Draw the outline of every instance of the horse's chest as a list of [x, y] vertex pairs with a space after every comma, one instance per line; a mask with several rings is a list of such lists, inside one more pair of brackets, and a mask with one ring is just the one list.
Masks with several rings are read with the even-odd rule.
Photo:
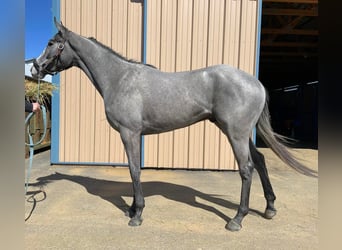
[[105, 108], [107, 119], [111, 125], [114, 129], [119, 130], [120, 126], [131, 127], [136, 127], [141, 121], [141, 102], [132, 96], [129, 98], [124, 98], [120, 97], [111, 99], [105, 102]]

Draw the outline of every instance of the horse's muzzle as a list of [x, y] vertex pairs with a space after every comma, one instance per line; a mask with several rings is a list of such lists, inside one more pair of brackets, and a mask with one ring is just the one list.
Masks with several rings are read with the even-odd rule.
[[31, 70], [31, 73], [32, 77], [36, 79], [40, 79], [44, 78], [45, 75], [43, 73], [40, 69], [40, 67], [37, 61], [35, 60], [37, 59], [34, 59], [33, 63], [33, 67], [32, 65], [30, 72]]

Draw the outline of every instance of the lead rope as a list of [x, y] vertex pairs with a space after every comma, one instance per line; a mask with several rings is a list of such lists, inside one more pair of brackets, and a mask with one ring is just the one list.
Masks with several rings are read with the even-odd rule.
[[[26, 176], [25, 187], [25, 195], [27, 194], [28, 184], [32, 167], [34, 152], [34, 148], [35, 146], [40, 144], [44, 139], [46, 135], [47, 127], [46, 110], [45, 106], [42, 105], [40, 106], [43, 118], [43, 123], [44, 129], [43, 134], [39, 141], [35, 143], [34, 144], [32, 136], [30, 133], [30, 124], [29, 122], [31, 119], [35, 114], [35, 112], [32, 112], [26, 117], [25, 122], [25, 127], [27, 128], [27, 132], [29, 139], [29, 143], [24, 142], [26, 146], [29, 146], [29, 164]], [[38, 79], [37, 101], [38, 102], [39, 102], [40, 92], [40, 79]]]

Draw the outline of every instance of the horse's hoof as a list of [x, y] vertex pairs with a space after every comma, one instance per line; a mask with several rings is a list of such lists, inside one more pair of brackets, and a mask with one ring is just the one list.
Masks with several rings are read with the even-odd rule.
[[266, 209], [265, 212], [264, 216], [265, 216], [266, 219], [271, 219], [276, 215], [277, 211], [275, 210], [270, 209]]
[[140, 226], [142, 223], [142, 219], [140, 218], [133, 218], [129, 221], [128, 225], [131, 226]]
[[232, 220], [230, 220], [228, 224], [227, 224], [225, 228], [230, 231], [239, 231], [242, 227], [239, 223], [235, 222], [232, 218]]

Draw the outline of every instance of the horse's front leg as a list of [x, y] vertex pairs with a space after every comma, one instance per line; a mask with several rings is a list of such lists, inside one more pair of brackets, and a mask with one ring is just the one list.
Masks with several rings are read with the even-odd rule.
[[121, 129], [120, 132], [121, 138], [123, 142], [126, 152], [128, 158], [130, 173], [133, 184], [133, 191], [134, 193], [133, 198], [133, 202], [128, 212], [131, 219], [129, 222], [129, 226], [137, 226], [141, 225], [142, 221], [141, 217], [143, 209], [145, 205], [140, 178], [141, 171], [140, 170], [141, 165], [140, 160], [140, 148], [141, 134], [137, 132], [132, 131], [128, 129]]

